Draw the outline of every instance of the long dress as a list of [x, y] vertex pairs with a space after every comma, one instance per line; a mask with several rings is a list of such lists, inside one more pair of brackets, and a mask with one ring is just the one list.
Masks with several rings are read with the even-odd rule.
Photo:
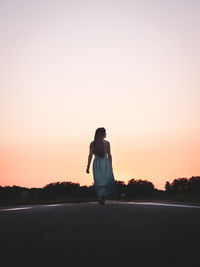
[[93, 161], [93, 174], [95, 191], [96, 191], [98, 198], [106, 197], [111, 198], [115, 198], [116, 196], [116, 186], [114, 178], [114, 176], [112, 168], [110, 161], [108, 157], [106, 142], [107, 141], [103, 140], [104, 141], [105, 153], [103, 158], [96, 155]]

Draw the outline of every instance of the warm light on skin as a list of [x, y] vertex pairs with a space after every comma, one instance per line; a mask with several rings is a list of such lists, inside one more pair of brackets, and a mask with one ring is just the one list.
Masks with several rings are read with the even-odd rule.
[[85, 172], [89, 150], [89, 144], [94, 138], [96, 128], [103, 126], [106, 130], [106, 139], [110, 142], [114, 174], [115, 178], [126, 182], [132, 178], [150, 180], [158, 189], [163, 189], [166, 181], [172, 181], [176, 178], [196, 176], [200, 175], [200, 125], [199, 121], [200, 107], [199, 103], [200, 95], [199, 85], [200, 81], [199, 55], [200, 39], [199, 35], [200, 21], [199, 15], [200, 9], [200, 1], [185, 1], [180, 6], [180, 1], [106, 1], [106, 3], [99, 1], [67, 1], [49, 2], [48, 6], [45, 1], [13, 1], [0, 2], [0, 25], [3, 25], [0, 37], [0, 69], [1, 73], [0, 84], [0, 185], [16, 185], [30, 187], [41, 187], [50, 182], [65, 181], [77, 182], [83, 185], [91, 185], [93, 181], [91, 162], [89, 175]]

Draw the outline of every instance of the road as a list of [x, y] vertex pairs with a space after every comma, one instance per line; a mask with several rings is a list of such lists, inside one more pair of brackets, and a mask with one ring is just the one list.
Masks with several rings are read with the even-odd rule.
[[85, 203], [71, 203], [51, 205], [41, 205], [10, 207], [0, 207], [0, 242], [1, 262], [4, 258], [7, 263], [1, 266], [13, 266], [13, 261], [16, 267], [20, 263], [29, 266], [64, 266], [169, 266], [194, 266], [199, 265], [200, 223], [200, 206], [160, 204], [133, 202], [128, 203], [124, 202], [107, 201], [106, 205], [101, 205], [97, 202]]

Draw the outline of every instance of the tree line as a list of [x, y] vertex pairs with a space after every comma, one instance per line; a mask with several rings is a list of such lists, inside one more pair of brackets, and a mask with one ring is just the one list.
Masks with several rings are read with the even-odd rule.
[[167, 181], [165, 185], [165, 189], [168, 194], [175, 194], [179, 193], [183, 194], [187, 193], [200, 194], [200, 176], [192, 176], [192, 177], [188, 179], [189, 178], [182, 178], [174, 179], [172, 183], [170, 183]]
[[[82, 199], [86, 198], [95, 199], [96, 195], [94, 184], [90, 186], [82, 186], [78, 183], [74, 183], [69, 181], [65, 181], [61, 182], [56, 182], [50, 183], [41, 188], [29, 188], [17, 186], [0, 186], [0, 205], [4, 205], [2, 204], [11, 202], [20, 201], [26, 203], [40, 203], [57, 200], [64, 201], [67, 199]], [[160, 190], [156, 189], [153, 183], [147, 180], [137, 179], [130, 179], [127, 184], [123, 181], [115, 181], [117, 192], [117, 197], [120, 198], [131, 197], [144, 196], [148, 196], [152, 197], [164, 194], [171, 195], [191, 193], [194, 194], [200, 194], [200, 176], [193, 176], [190, 178], [182, 178], [174, 179], [171, 183], [167, 181], [165, 185], [165, 190]]]

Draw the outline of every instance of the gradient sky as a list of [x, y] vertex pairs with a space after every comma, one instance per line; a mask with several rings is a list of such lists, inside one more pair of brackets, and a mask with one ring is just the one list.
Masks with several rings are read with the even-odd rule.
[[115, 180], [148, 179], [159, 189], [164, 189], [165, 182], [178, 178], [200, 175], [200, 15], [200, 0], [194, 0], [73, 0], [0, 0], [0, 172], [0, 186], [15, 185], [29, 187], [42, 187], [51, 182], [64, 181], [78, 182], [81, 186], [93, 184], [92, 161], [89, 174], [85, 173], [90, 145], [97, 127], [106, 127], [107, 139], [111, 145]]

